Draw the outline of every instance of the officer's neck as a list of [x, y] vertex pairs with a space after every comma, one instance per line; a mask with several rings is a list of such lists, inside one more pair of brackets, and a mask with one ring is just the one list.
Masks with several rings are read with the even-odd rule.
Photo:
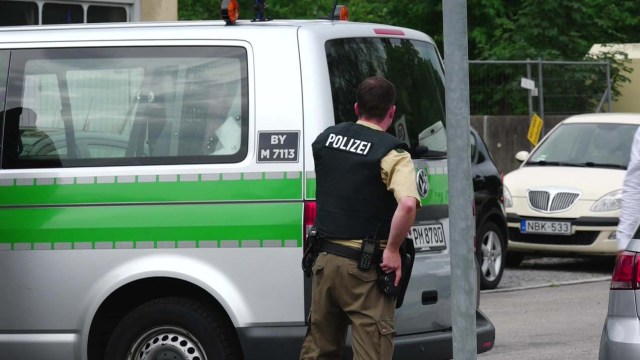
[[361, 117], [357, 120], [360, 122], [364, 122], [375, 126], [379, 128], [383, 131], [386, 131], [389, 126], [389, 125], [384, 123], [384, 121], [380, 121], [379, 119], [376, 119]]

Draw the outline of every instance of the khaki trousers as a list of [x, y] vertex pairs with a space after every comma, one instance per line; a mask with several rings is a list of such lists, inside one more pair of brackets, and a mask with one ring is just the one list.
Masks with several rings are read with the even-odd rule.
[[383, 294], [376, 286], [377, 272], [375, 268], [365, 271], [358, 269], [355, 261], [324, 252], [320, 252], [313, 267], [312, 298], [309, 326], [303, 344], [300, 359], [305, 360], [312, 359], [316, 360], [341, 359], [345, 345], [348, 325], [352, 324], [352, 347], [355, 360], [392, 360], [393, 350], [395, 300]]

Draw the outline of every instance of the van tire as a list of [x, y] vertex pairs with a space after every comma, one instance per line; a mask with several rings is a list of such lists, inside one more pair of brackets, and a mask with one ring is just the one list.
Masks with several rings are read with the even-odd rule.
[[105, 359], [132, 360], [154, 359], [161, 355], [168, 358], [195, 360], [200, 359], [214, 359], [237, 360], [242, 359], [240, 347], [236, 336], [228, 320], [220, 316], [215, 312], [199, 303], [188, 299], [171, 297], [153, 300], [138, 307], [125, 316], [118, 324], [108, 342], [105, 354]]

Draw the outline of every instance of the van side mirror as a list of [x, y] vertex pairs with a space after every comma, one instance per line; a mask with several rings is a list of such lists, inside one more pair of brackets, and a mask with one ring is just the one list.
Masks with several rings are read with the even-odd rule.
[[516, 153], [515, 158], [516, 160], [520, 162], [524, 162], [528, 157], [530, 153], [527, 151], [520, 151]]
[[429, 151], [429, 148], [426, 146], [420, 145], [416, 147], [413, 153], [416, 159], [417, 158], [421, 158], [426, 155]]
[[440, 151], [430, 150], [427, 146], [421, 145], [416, 147], [412, 152], [411, 150], [411, 155], [413, 159], [432, 159], [445, 158], [448, 153], [444, 151]]

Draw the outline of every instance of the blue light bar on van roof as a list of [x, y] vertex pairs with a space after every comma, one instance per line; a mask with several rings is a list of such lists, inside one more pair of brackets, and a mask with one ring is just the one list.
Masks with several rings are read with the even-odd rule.
[[271, 19], [266, 18], [265, 15], [265, 10], [267, 7], [265, 0], [256, 0], [255, 3], [254, 8], [256, 12], [256, 16], [254, 17], [252, 21], [268, 21]]

